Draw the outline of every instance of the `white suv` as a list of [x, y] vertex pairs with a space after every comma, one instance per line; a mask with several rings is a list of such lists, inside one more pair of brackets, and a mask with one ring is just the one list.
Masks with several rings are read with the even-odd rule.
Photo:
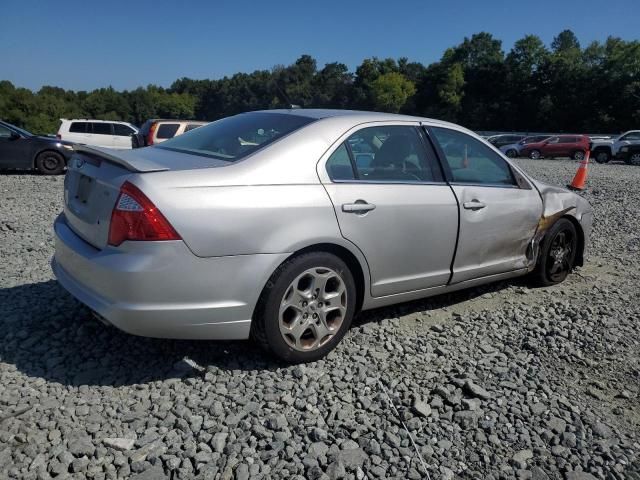
[[119, 121], [111, 121], [87, 119], [61, 119], [61, 124], [57, 133], [57, 138], [63, 140], [81, 144], [120, 149], [128, 149], [132, 148], [132, 142], [131, 135], [138, 133], [138, 129], [134, 126], [128, 123]]

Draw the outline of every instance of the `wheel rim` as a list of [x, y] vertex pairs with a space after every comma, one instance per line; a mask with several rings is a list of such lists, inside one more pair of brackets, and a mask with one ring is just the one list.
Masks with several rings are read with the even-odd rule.
[[347, 312], [347, 291], [346, 286], [339, 274], [329, 268], [318, 267], [307, 270], [294, 279], [286, 290], [280, 303], [279, 316], [279, 326], [281, 334], [286, 343], [292, 348], [299, 351], [311, 351], [316, 350], [326, 344], [339, 331]]
[[532, 151], [530, 155], [532, 159], [539, 159], [541, 153], [535, 150], [533, 151]]
[[574, 159], [576, 160], [580, 160], [580, 161], [584, 159], [584, 152], [579, 151], [574, 153]]
[[49, 155], [45, 157], [42, 164], [45, 169], [50, 171], [58, 168], [58, 159], [54, 156]]
[[596, 156], [596, 160], [600, 163], [603, 163], [607, 161], [608, 157], [607, 153], [601, 152]]
[[514, 158], [516, 156], [516, 152], [513, 150], [508, 150], [507, 153], [506, 153], [509, 158]]
[[547, 258], [547, 269], [550, 279], [554, 282], [560, 282], [567, 276], [570, 270], [573, 256], [575, 239], [571, 231], [567, 229], [558, 232], [553, 239], [549, 251]]
[[640, 166], [640, 153], [633, 153], [629, 158], [629, 163], [633, 165]]

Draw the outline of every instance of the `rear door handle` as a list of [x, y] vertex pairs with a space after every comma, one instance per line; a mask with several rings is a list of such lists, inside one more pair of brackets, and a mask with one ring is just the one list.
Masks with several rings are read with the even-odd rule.
[[362, 214], [374, 210], [376, 207], [376, 205], [367, 202], [363, 200], [358, 200], [354, 203], [344, 204], [342, 206], [342, 211], [346, 213], [351, 213]]
[[474, 211], [482, 209], [486, 207], [486, 204], [477, 200], [473, 200], [469, 202], [464, 202], [463, 205], [464, 208], [470, 210], [474, 210]]

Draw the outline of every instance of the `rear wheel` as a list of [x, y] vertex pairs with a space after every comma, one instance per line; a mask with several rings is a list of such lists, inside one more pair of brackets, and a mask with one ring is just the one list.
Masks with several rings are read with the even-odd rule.
[[322, 358], [338, 344], [349, 328], [354, 314], [356, 302], [356, 291], [355, 284], [351, 271], [341, 259], [332, 254], [324, 252], [311, 252], [292, 258], [279, 267], [268, 282], [260, 297], [252, 323], [251, 337], [261, 346], [287, 362], [295, 363], [312, 361]]
[[579, 150], [572, 152], [572, 158], [575, 160], [580, 161], [584, 160], [585, 156], [585, 152], [580, 150]]
[[36, 158], [36, 168], [41, 173], [49, 175], [57, 175], [63, 173], [65, 166], [65, 162], [63, 156], [56, 152], [50, 151], [46, 151], [39, 154]]
[[628, 155], [628, 156], [625, 161], [627, 164], [631, 165], [640, 166], [640, 152], [633, 152]]
[[610, 153], [605, 150], [600, 150], [595, 153], [595, 154], [594, 158], [597, 163], [604, 164], [609, 162], [611, 158]]
[[530, 158], [533, 159], [540, 159], [541, 157], [541, 152], [538, 150], [532, 150], [529, 155]]
[[548, 286], [563, 282], [573, 267], [577, 251], [577, 235], [576, 228], [570, 220], [562, 218], [557, 221], [549, 230], [546, 234], [542, 242], [537, 265], [533, 273], [533, 278], [535, 283], [541, 286]]

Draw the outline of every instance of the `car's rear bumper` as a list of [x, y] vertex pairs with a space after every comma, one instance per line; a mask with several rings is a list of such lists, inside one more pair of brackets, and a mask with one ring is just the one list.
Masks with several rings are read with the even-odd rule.
[[261, 291], [271, 274], [288, 254], [267, 254], [201, 258], [194, 255], [182, 241], [146, 242], [126, 242], [117, 248], [96, 249], [74, 234], [62, 215], [54, 222], [56, 249], [52, 264], [52, 269], [60, 284], [75, 297], [117, 328], [135, 335], [166, 338], [201, 339], [248, 339], [253, 311]]

